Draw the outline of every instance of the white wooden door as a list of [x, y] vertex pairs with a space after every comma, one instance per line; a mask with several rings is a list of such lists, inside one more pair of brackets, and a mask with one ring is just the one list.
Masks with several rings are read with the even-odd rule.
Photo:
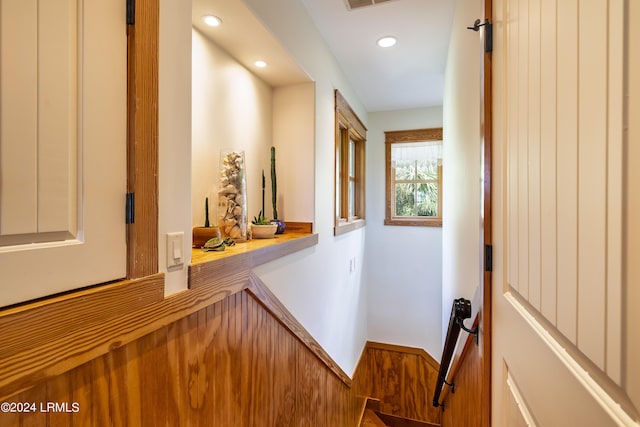
[[[592, 426], [639, 425], [640, 391], [638, 315], [624, 296], [638, 295], [638, 277], [630, 274], [640, 255], [630, 250], [630, 242], [638, 242], [638, 217], [632, 218], [630, 200], [637, 197], [637, 182], [633, 183], [626, 172], [640, 166], [634, 142], [625, 133], [626, 116], [632, 121], [626, 95], [640, 77], [629, 68], [633, 39], [629, 32], [637, 23], [639, 6], [637, 1], [571, 0], [494, 0], [494, 196], [493, 383], [493, 426]], [[635, 148], [635, 161], [630, 158]]]
[[108, 0], [0, 0], [0, 307], [122, 277], [126, 274], [126, 253], [124, 211], [126, 184], [126, 47], [125, 2]]

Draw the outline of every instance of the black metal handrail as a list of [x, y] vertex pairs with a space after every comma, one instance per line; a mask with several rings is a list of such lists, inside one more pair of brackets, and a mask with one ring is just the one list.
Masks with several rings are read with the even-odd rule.
[[463, 325], [464, 320], [471, 317], [472, 310], [471, 301], [463, 298], [458, 298], [453, 301], [451, 313], [440, 366], [435, 388], [433, 402], [433, 406], [437, 407], [441, 406], [439, 402], [440, 395], [444, 384], [454, 386], [446, 382], [446, 376], [450, 366], [452, 357], [458, 340], [459, 334], [461, 329], [477, 336], [477, 330], [470, 330]]

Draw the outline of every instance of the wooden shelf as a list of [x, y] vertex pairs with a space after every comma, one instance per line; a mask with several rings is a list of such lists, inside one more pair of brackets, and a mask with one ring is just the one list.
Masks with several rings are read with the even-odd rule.
[[231, 246], [220, 252], [205, 252], [200, 249], [192, 249], [192, 263], [189, 267], [188, 280], [190, 290], [224, 277], [248, 271], [254, 267], [296, 252], [313, 246], [318, 243], [318, 235], [311, 232], [292, 230], [268, 239], [254, 239]]

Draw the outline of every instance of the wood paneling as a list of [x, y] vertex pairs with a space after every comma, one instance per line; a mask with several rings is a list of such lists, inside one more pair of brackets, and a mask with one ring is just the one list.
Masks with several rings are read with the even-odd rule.
[[615, 381], [620, 382], [621, 338], [621, 296], [623, 292], [621, 276], [622, 220], [623, 120], [623, 44], [624, 12], [618, 2], [595, 2], [582, 5], [576, 0], [511, 0], [506, 3], [509, 42], [506, 48], [507, 90], [505, 131], [508, 136], [508, 245], [507, 258], [509, 286], [525, 300], [533, 313], [554, 325], [567, 340]]
[[424, 350], [399, 346], [368, 342], [363, 353], [354, 377], [354, 387], [358, 395], [368, 396], [380, 400], [380, 411], [396, 416], [434, 423], [440, 423], [440, 410], [431, 405], [439, 366]]
[[474, 426], [483, 426], [483, 400], [481, 391], [482, 389], [482, 359], [481, 348], [473, 344], [463, 361], [454, 380], [455, 388], [455, 392], [447, 395], [441, 421], [443, 427]]
[[[289, 240], [272, 250], [267, 249], [254, 256], [245, 254], [249, 262], [217, 265], [218, 269], [208, 270], [209, 276], [201, 276], [203, 282], [197, 289], [176, 293], [164, 299], [164, 274], [159, 274], [138, 280], [125, 281], [81, 291], [0, 312], [0, 324], [7, 338], [0, 349], [3, 362], [0, 366], [0, 398], [7, 397], [32, 386], [36, 382], [58, 375], [145, 335], [213, 304], [249, 286], [249, 271], [243, 268], [265, 262], [275, 255], [284, 256], [317, 241], [317, 235], [304, 235], [299, 243]], [[302, 327], [292, 330], [303, 342], [311, 343], [312, 339]], [[285, 308], [266, 302], [273, 310]], [[278, 319], [291, 315], [277, 314]], [[323, 360], [328, 360], [324, 352]]]
[[364, 401], [338, 378], [302, 343], [298, 340], [253, 297], [244, 291], [230, 296], [67, 372], [9, 399], [14, 402], [78, 402], [78, 413], [60, 413], [0, 414], [0, 425], [7, 426], [115, 425], [120, 426], [258, 426], [356, 426]]

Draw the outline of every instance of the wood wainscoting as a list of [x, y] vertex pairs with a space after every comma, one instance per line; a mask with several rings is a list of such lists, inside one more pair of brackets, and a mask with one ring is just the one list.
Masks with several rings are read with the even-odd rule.
[[[283, 323], [262, 305], [253, 292], [242, 290], [60, 375], [39, 383], [33, 388], [9, 398], [9, 402], [34, 402], [37, 406], [35, 413], [0, 413], [0, 423], [3, 427], [16, 426], [230, 426], [357, 426], [365, 400], [356, 396], [352, 387], [346, 383]], [[46, 411], [47, 402], [67, 403], [69, 412]], [[259, 280], [253, 277], [254, 286]]]
[[353, 381], [356, 394], [378, 399], [380, 403], [380, 412], [404, 418], [436, 424], [440, 424], [440, 410], [431, 405], [434, 393], [435, 384], [439, 369], [439, 364], [428, 354], [422, 349], [371, 342], [367, 342], [355, 373]]

